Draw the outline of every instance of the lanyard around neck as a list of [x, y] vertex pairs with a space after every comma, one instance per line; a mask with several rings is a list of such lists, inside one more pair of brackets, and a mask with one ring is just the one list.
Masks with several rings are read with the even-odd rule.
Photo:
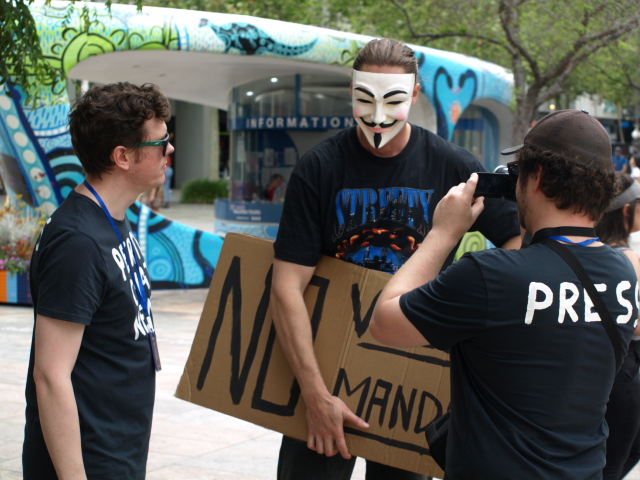
[[146, 291], [142, 283], [142, 281], [138, 259], [133, 248], [131, 249], [131, 253], [134, 259], [136, 268], [134, 269], [131, 263], [129, 253], [126, 244], [115, 223], [115, 222], [106, 205], [95, 189], [85, 180], [84, 184], [91, 192], [95, 197], [109, 221], [121, 244], [126, 261], [131, 273], [135, 280], [133, 283], [134, 290], [147, 316], [150, 315], [149, 311]]
[[[531, 241], [531, 244], [537, 243], [542, 238], [549, 238], [581, 246], [586, 246], [600, 240], [597, 236], [594, 228], [588, 227], [583, 227], [563, 226], [565, 227], [545, 228], [541, 229], [536, 232]], [[568, 239], [566, 236], [571, 236], [592, 237], [582, 242], [574, 242]]]

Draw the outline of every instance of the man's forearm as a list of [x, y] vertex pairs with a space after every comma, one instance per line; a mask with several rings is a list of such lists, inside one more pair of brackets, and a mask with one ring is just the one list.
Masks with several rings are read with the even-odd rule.
[[36, 383], [39, 414], [46, 445], [60, 480], [86, 480], [86, 475], [82, 455], [78, 412], [73, 389], [70, 379], [41, 379]]
[[318, 453], [332, 456], [339, 452], [346, 459], [351, 458], [344, 434], [343, 426], [346, 421], [360, 428], [368, 428], [368, 424], [354, 414], [343, 401], [331, 394], [325, 384], [314, 351], [312, 329], [303, 294], [313, 275], [315, 267], [303, 266], [281, 261], [275, 259], [271, 295], [271, 310], [280, 343], [300, 386], [302, 395], [307, 408], [306, 414], [308, 429], [307, 446]]
[[319, 393], [328, 392], [324, 383], [314, 352], [312, 332], [310, 321], [304, 300], [301, 294], [297, 292], [289, 292], [284, 294], [273, 294], [271, 302], [272, 313], [279, 341], [300, 386], [305, 401], [310, 400]]

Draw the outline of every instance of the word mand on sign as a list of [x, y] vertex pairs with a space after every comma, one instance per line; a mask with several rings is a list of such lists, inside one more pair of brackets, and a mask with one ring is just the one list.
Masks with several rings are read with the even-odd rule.
[[[442, 472], [430, 456], [424, 433], [427, 424], [449, 408], [449, 363], [447, 355], [430, 347], [407, 349], [390, 348], [377, 343], [368, 332], [370, 317], [378, 295], [391, 276], [386, 273], [370, 270], [334, 258], [323, 257], [305, 293], [305, 300], [311, 318], [316, 353], [323, 377], [330, 391], [341, 398], [359, 416], [370, 424], [370, 429], [362, 430], [346, 426], [347, 441], [352, 454], [412, 471], [442, 478]], [[227, 234], [185, 369], [176, 392], [178, 398], [231, 415], [303, 440], [307, 438], [305, 407], [297, 383], [278, 342], [269, 307], [273, 254], [272, 241], [241, 234]]]

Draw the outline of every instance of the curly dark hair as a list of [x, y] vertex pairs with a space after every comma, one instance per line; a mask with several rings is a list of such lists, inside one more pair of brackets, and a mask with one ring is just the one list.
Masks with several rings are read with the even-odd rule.
[[[605, 213], [596, 226], [596, 233], [602, 242], [609, 245], [627, 245], [627, 239], [633, 226], [635, 211], [638, 201], [637, 199], [629, 203], [631, 207], [629, 213], [628, 218], [625, 219], [622, 207]], [[616, 173], [622, 192], [629, 188], [635, 180], [627, 174], [616, 172]]]
[[543, 193], [549, 198], [554, 200], [557, 208], [562, 209], [572, 209], [576, 213], [582, 213], [589, 216], [596, 222], [602, 217], [620, 190], [613, 169], [608, 170], [596, 168], [588, 168], [583, 164], [548, 151], [543, 151], [526, 144], [517, 154], [518, 166], [520, 170], [521, 187], [525, 187], [529, 178], [537, 174], [540, 166], [542, 176], [540, 186]]
[[170, 105], [166, 96], [160, 92], [159, 87], [153, 84], [135, 85], [125, 82], [121, 82], [102, 86], [94, 86], [82, 97], [76, 101], [69, 115], [69, 129], [75, 153], [79, 158], [86, 174], [101, 178], [101, 174], [111, 171], [114, 166], [110, 155], [117, 146], [127, 146], [144, 141], [144, 122], [156, 117], [164, 121], [170, 120]]
[[403, 68], [406, 73], [411, 73], [415, 74], [417, 80], [418, 70], [418, 64], [414, 50], [399, 40], [385, 38], [372, 40], [364, 47], [360, 51], [354, 61], [353, 68], [360, 71], [364, 65], [387, 66], [398, 66]]

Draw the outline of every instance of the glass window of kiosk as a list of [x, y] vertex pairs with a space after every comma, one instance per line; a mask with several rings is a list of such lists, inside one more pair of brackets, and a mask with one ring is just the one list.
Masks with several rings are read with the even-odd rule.
[[500, 164], [500, 159], [495, 156], [499, 149], [498, 139], [499, 133], [498, 121], [493, 113], [487, 109], [479, 106], [471, 105], [463, 113], [457, 123], [453, 135], [452, 142], [465, 148], [477, 157], [485, 166], [490, 172]]
[[286, 184], [297, 161], [307, 150], [339, 130], [353, 123], [351, 100], [349, 89], [350, 76], [346, 73], [343, 75], [293, 75], [267, 78], [247, 83], [234, 88], [231, 93], [229, 113], [231, 182], [230, 194], [232, 201], [252, 201], [282, 203], [286, 192]]

